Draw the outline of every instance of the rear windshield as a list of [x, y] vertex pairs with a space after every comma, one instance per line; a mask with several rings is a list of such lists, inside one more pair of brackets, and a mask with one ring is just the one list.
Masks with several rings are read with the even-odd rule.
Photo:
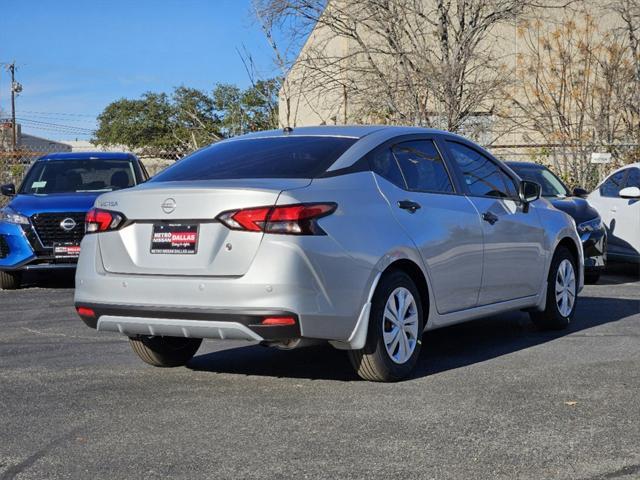
[[87, 192], [105, 192], [130, 187], [136, 184], [133, 162], [127, 160], [88, 159], [84, 160], [42, 160], [35, 163], [29, 171], [22, 184], [20, 194], [45, 194]]
[[325, 172], [356, 140], [352, 138], [332, 137], [291, 137], [258, 138], [218, 143], [198, 151], [176, 163], [153, 178], [150, 182], [188, 181], [199, 180], [258, 178], [314, 178]]

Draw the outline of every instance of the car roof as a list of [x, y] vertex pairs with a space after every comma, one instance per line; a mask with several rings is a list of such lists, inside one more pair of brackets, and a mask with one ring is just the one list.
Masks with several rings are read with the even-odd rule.
[[125, 152], [63, 152], [59, 153], [53, 153], [45, 155], [39, 158], [39, 160], [117, 160], [127, 160], [136, 159], [135, 155]]
[[449, 135], [453, 134], [439, 130], [420, 127], [377, 125], [324, 125], [320, 126], [296, 127], [289, 130], [285, 129], [270, 130], [251, 133], [229, 139], [228, 141], [255, 138], [269, 137], [300, 136], [319, 136], [344, 137], [360, 139], [375, 132], [379, 132], [384, 131], [394, 135], [417, 134], [417, 133], [426, 134], [441, 134], [445, 133]]

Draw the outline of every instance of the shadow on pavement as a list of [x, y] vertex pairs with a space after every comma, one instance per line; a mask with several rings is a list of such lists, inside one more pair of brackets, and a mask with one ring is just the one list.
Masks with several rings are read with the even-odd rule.
[[611, 262], [607, 266], [605, 272], [597, 283], [599, 285], [617, 285], [631, 283], [640, 280], [640, 264]]
[[[423, 347], [419, 361], [412, 377], [417, 378], [474, 364], [551, 341], [561, 337], [622, 319], [638, 313], [640, 309], [640, 300], [619, 299], [598, 297], [580, 297], [575, 320], [567, 330], [559, 332], [538, 332], [524, 313], [514, 312], [428, 332], [423, 337]], [[258, 346], [235, 348], [197, 356], [188, 365], [192, 370], [212, 372], [277, 377], [350, 381], [358, 379], [350, 364], [346, 353], [334, 349], [327, 344], [290, 351], [284, 351]]]
[[26, 271], [23, 275], [21, 288], [74, 288], [75, 270], [57, 270], [59, 271], [44, 272]]

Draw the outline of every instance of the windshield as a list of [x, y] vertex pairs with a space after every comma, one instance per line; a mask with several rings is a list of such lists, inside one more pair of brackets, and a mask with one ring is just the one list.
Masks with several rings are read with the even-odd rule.
[[270, 137], [221, 142], [198, 151], [165, 170], [152, 179], [151, 182], [157, 182], [257, 178], [314, 178], [325, 172], [348, 148], [356, 142], [355, 138], [332, 137], [292, 136], [290, 137]]
[[545, 197], [565, 197], [570, 195], [570, 193], [559, 178], [554, 175], [551, 171], [545, 168], [521, 166], [510, 164], [509, 166], [524, 180], [532, 181], [538, 183], [541, 187], [541, 194]]
[[88, 159], [84, 160], [41, 160], [36, 162], [29, 171], [21, 186], [20, 194], [48, 194], [86, 192], [105, 192], [134, 186], [136, 182], [133, 163], [128, 160]]

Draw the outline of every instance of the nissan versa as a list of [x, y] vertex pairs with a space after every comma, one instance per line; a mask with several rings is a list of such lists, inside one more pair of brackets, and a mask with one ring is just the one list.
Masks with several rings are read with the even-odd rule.
[[105, 192], [134, 186], [147, 178], [146, 170], [134, 155], [122, 153], [52, 153], [34, 162], [17, 192], [14, 184], [2, 185], [1, 193], [12, 198], [10, 203], [0, 211], [0, 288], [7, 289], [20, 287], [22, 273], [27, 270], [49, 271], [75, 268], [80, 249], [80, 242], [84, 234], [84, 221], [86, 213], [100, 194]]
[[194, 153], [138, 187], [100, 196], [86, 216], [86, 229], [76, 275], [75, 305], [79, 315], [89, 327], [126, 335], [140, 358], [151, 365], [167, 367], [187, 364], [205, 338], [249, 340], [283, 348], [294, 348], [305, 339], [325, 339], [338, 349], [346, 349], [358, 374], [367, 380], [392, 381], [408, 376], [418, 360], [423, 329], [433, 329], [509, 310], [526, 309], [539, 328], [565, 328], [572, 319], [583, 282], [583, 248], [572, 218], [540, 198], [540, 185], [519, 179], [511, 170], [480, 147], [456, 135], [424, 128], [379, 127], [318, 127], [256, 133], [223, 141]]

